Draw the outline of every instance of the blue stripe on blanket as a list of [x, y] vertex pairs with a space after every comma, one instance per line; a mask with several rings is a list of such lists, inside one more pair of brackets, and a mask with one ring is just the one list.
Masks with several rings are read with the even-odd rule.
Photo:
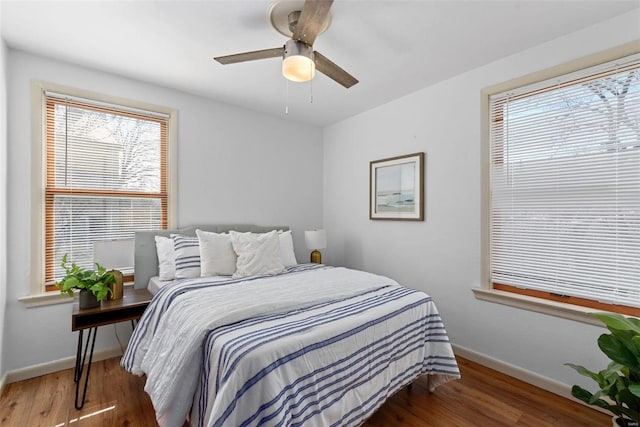
[[[401, 334], [402, 339], [387, 337], [368, 347], [373, 347], [371, 351], [359, 358], [364, 362], [358, 369], [346, 372], [342, 377], [334, 377], [353, 367], [353, 363], [337, 371], [331, 373], [325, 378], [334, 379], [303, 396], [298, 397], [298, 392], [287, 397], [278, 410], [260, 420], [258, 425], [270, 420], [284, 411], [280, 418], [280, 424], [295, 425], [302, 424], [311, 417], [340, 401], [348, 391], [355, 389], [359, 386], [369, 382], [371, 378], [385, 372], [389, 364], [424, 348], [424, 336], [422, 327], [427, 319], [423, 318], [397, 330], [393, 334]], [[310, 409], [318, 406], [319, 411], [313, 411], [305, 416], [298, 422], [293, 421], [299, 419]], [[284, 408], [286, 401], [297, 397], [297, 402]], [[307, 402], [305, 406], [295, 414], [291, 412], [303, 403]], [[382, 346], [377, 346], [378, 342], [390, 339], [392, 339]], [[248, 419], [241, 425], [246, 426], [253, 419]], [[427, 364], [445, 364], [441, 362], [431, 361]], [[349, 387], [339, 387], [340, 383], [349, 384]], [[453, 367], [457, 367], [453, 358], [447, 358], [453, 362]], [[417, 374], [428, 372], [423, 369]], [[321, 377], [316, 383], [323, 382]], [[320, 394], [329, 388], [324, 395]], [[370, 363], [375, 359], [377, 363]], [[336, 388], [329, 389], [332, 385]]]
[[[412, 346], [395, 353], [390, 357], [380, 360], [375, 364], [371, 366], [372, 370], [368, 372], [364, 377], [357, 378], [358, 381], [350, 383], [348, 387], [342, 387], [331, 390], [319, 397], [306, 403], [304, 407], [295, 414], [287, 413], [283, 416], [277, 425], [298, 426], [302, 425], [310, 418], [325, 410], [343, 399], [348, 391], [355, 389], [370, 382], [376, 376], [386, 371], [388, 365], [422, 348], [424, 344], [420, 342], [413, 342]], [[307, 397], [316, 397], [312, 394]]]
[[[171, 305], [176, 298], [184, 293], [210, 287], [231, 285], [242, 282], [251, 281], [271, 276], [259, 275], [236, 279], [232, 279], [221, 281], [202, 281], [202, 279], [187, 279], [177, 280], [167, 284], [160, 289], [152, 299], [149, 305], [140, 319], [132, 335], [128, 346], [121, 360], [121, 366], [126, 370], [131, 371], [134, 367], [134, 360], [143, 336], [149, 333], [154, 334], [159, 322], [160, 316], [156, 317], [156, 313], [164, 313]], [[299, 264], [286, 268], [287, 271], [278, 275], [284, 275], [318, 269], [334, 268], [320, 264]]]
[[[263, 316], [212, 330], [208, 335], [205, 341], [203, 358], [204, 364], [204, 374], [201, 378], [200, 384], [202, 392], [199, 404], [202, 414], [206, 408], [206, 398], [210, 381], [210, 361], [214, 340], [221, 339], [223, 335], [233, 333], [240, 329], [251, 328], [249, 331], [226, 342], [221, 349], [217, 363], [218, 373], [215, 386], [217, 394], [221, 381], [227, 381], [242, 357], [260, 346], [294, 333], [298, 333], [366, 311], [410, 294], [414, 294], [417, 292], [406, 288], [397, 287], [385, 294], [373, 296], [352, 304], [339, 307], [304, 318], [298, 320], [255, 329], [255, 325], [270, 321], [283, 319], [304, 313], [316, 312], [321, 308], [331, 305], [335, 305], [344, 301], [334, 301], [282, 314], [267, 316]], [[241, 350], [249, 345], [253, 346], [236, 356], [234, 363], [228, 360]], [[226, 375], [221, 374], [224, 368]], [[350, 297], [344, 300], [352, 299], [355, 297]]]
[[[378, 364], [388, 364], [390, 355], [404, 357], [403, 351], [407, 354], [423, 347], [422, 333], [421, 329], [424, 323], [424, 319], [420, 319], [415, 322], [405, 325], [388, 336], [358, 350], [337, 362], [321, 368], [297, 380], [269, 402], [261, 406], [257, 412], [243, 422], [240, 426], [245, 426], [257, 418], [263, 412], [282, 398], [286, 392], [295, 390], [295, 393], [287, 393], [286, 397], [276, 409], [271, 414], [263, 416], [258, 423], [259, 425], [271, 420], [284, 410], [288, 413], [302, 404], [306, 400], [318, 396], [318, 392], [347, 381], [352, 377], [359, 378], [363, 370], [369, 370], [376, 366], [370, 363], [374, 358], [379, 360]], [[337, 370], [333, 370], [323, 376], [319, 376], [322, 372], [350, 360], [350, 363]], [[299, 387], [293, 388], [303, 380], [303, 379], [313, 378], [315, 380]], [[311, 387], [316, 387], [301, 397], [300, 394]], [[292, 399], [297, 399], [286, 408], [285, 407]], [[389, 340], [395, 335], [401, 335], [397, 339]], [[336, 376], [345, 373], [341, 378]]]
[[421, 373], [421, 363], [416, 363], [409, 368], [404, 374], [393, 379], [386, 385], [373, 394], [359, 406], [355, 407], [350, 411], [340, 420], [331, 425], [331, 427], [342, 425], [357, 425], [361, 423], [380, 406], [382, 405], [388, 396], [394, 393]]
[[[416, 292], [405, 288], [398, 288], [387, 294], [368, 299], [342, 308], [323, 313], [320, 313], [308, 319], [301, 320], [294, 323], [289, 323], [272, 328], [272, 331], [267, 331], [263, 334], [250, 333], [248, 339], [238, 338], [231, 340], [228, 344], [233, 345], [236, 341], [246, 342], [230, 354], [227, 360], [218, 360], [219, 371], [223, 368], [228, 372], [221, 380], [226, 381], [242, 357], [260, 346], [296, 332], [303, 332], [309, 329], [357, 314], [364, 312], [374, 307], [378, 307], [388, 302], [401, 298], [410, 293]], [[230, 358], [241, 349], [252, 344], [255, 344], [236, 357], [235, 361], [228, 366], [228, 360]]]
[[272, 371], [280, 366], [300, 357], [312, 351], [335, 343], [367, 329], [377, 324], [388, 320], [406, 311], [430, 301], [430, 298], [426, 297], [418, 301], [406, 305], [406, 306], [385, 314], [376, 319], [364, 323], [356, 327], [330, 338], [308, 345], [273, 362], [261, 370], [246, 382], [236, 394], [233, 400], [217, 420], [213, 426], [223, 426], [226, 420], [232, 413], [238, 401], [242, 396], [246, 392]]
[[[424, 372], [419, 363], [412, 366], [402, 377], [398, 377], [392, 381], [389, 385], [380, 389], [376, 392], [368, 399], [359, 406], [354, 408], [339, 421], [331, 425], [331, 427], [342, 425], [359, 425], [384, 403], [388, 396], [392, 395], [419, 375]], [[452, 370], [440, 371], [437, 373], [459, 377], [460, 374], [456, 363], [455, 365], [455, 358], [439, 357], [454, 361], [453, 363], [449, 364]], [[351, 419], [347, 418], [353, 414]]]
[[[316, 311], [320, 308], [334, 305], [355, 297], [348, 297], [340, 300], [335, 300], [314, 306], [277, 315], [259, 317], [238, 323], [235, 327], [226, 328], [218, 334], [212, 337], [214, 339], [225, 333], [231, 333], [238, 329], [243, 329], [261, 323], [291, 316], [292, 315], [312, 311]], [[278, 324], [268, 328], [258, 329], [252, 332], [246, 333], [240, 337], [238, 337], [224, 345], [230, 347], [229, 350], [233, 350], [238, 346], [245, 347], [252, 338], [257, 337], [265, 337], [268, 333], [277, 332], [284, 327], [289, 327], [289, 324]], [[362, 301], [356, 305], [345, 306], [334, 309], [328, 312], [323, 312], [311, 317], [299, 320], [297, 325], [309, 325], [313, 326], [313, 322], [321, 317], [325, 317], [329, 314], [341, 314], [345, 312], [383, 299], [386, 295], [378, 295]], [[393, 293], [407, 293], [401, 288], [397, 288]], [[227, 363], [229, 358], [225, 358], [221, 363]], [[377, 291], [371, 291], [372, 293]]]

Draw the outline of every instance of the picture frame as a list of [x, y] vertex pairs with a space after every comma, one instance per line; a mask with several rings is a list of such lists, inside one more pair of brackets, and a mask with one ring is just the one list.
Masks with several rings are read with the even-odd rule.
[[391, 220], [424, 221], [424, 203], [425, 153], [419, 152], [411, 154], [383, 159], [370, 162], [370, 220]]

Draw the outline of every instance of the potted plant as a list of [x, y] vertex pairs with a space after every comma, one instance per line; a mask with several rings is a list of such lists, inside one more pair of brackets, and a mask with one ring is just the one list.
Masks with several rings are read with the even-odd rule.
[[60, 290], [61, 294], [66, 294], [73, 297], [75, 288], [80, 290], [79, 297], [79, 308], [83, 309], [96, 307], [100, 305], [100, 301], [104, 299], [111, 291], [108, 285], [115, 281], [115, 277], [111, 272], [107, 272], [105, 268], [96, 262], [96, 270], [82, 268], [75, 263], [67, 264], [67, 254], [65, 254], [62, 259], [61, 267], [65, 270], [65, 275], [56, 285]]
[[610, 313], [591, 313], [603, 322], [611, 333], [601, 335], [598, 339], [598, 345], [601, 350], [611, 361], [606, 369], [598, 372], [593, 372], [579, 365], [567, 364], [579, 373], [596, 381], [600, 389], [594, 394], [577, 385], [573, 386], [571, 392], [574, 397], [587, 403], [605, 409], [613, 414], [613, 425], [624, 427], [638, 426], [640, 422], [640, 320]]

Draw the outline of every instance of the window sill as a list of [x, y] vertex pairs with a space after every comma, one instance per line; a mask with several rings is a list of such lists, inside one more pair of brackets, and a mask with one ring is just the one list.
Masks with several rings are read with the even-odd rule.
[[534, 297], [516, 294], [509, 292], [492, 289], [473, 288], [475, 298], [482, 300], [501, 304], [527, 310], [564, 318], [589, 324], [599, 326], [603, 326], [599, 320], [588, 314], [597, 310], [585, 307], [557, 302]]
[[75, 298], [70, 298], [69, 296], [61, 295], [59, 291], [52, 291], [50, 292], [46, 292], [39, 294], [35, 294], [22, 297], [18, 298], [18, 301], [22, 302], [27, 308], [39, 307], [44, 306], [59, 304], [72, 303], [75, 301]]
[[[69, 296], [63, 295], [58, 291], [51, 291], [17, 298], [21, 302], [28, 308], [32, 308], [60, 304], [72, 303], [78, 299], [76, 298], [70, 298]], [[124, 284], [124, 288], [133, 287], [134, 283], [132, 281]]]

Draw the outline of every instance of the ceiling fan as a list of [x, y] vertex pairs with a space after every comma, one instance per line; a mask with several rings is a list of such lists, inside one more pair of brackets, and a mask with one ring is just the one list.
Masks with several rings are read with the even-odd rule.
[[[293, 1], [281, 0], [273, 3], [269, 9], [267, 14], [271, 23], [277, 31], [292, 38], [281, 47], [216, 57], [214, 59], [224, 65], [249, 61], [279, 57], [283, 59], [282, 70], [284, 76], [291, 81], [302, 82], [313, 79], [316, 70], [324, 74], [346, 88], [350, 87], [358, 83], [358, 80], [320, 53], [313, 50], [313, 44], [317, 36], [328, 28], [330, 21], [330, 10], [333, 0], [305, 0], [302, 9], [300, 10], [301, 1]], [[283, 26], [281, 16], [287, 16]]]

